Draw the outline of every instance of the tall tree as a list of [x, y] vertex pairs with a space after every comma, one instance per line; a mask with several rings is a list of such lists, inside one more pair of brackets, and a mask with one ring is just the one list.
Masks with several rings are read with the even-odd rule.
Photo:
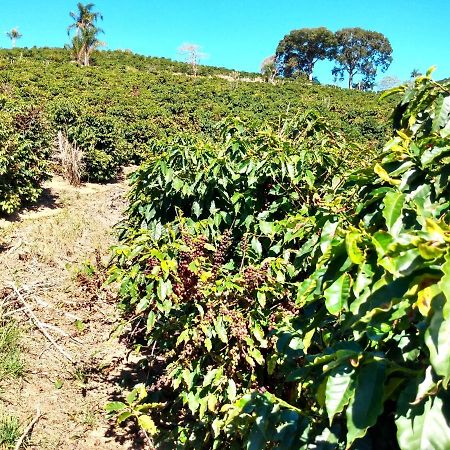
[[335, 32], [336, 41], [336, 45], [334, 53], [334, 58], [337, 65], [331, 70], [336, 79], [344, 80], [344, 73], [348, 73], [348, 88], [354, 87], [354, 77], [359, 73], [363, 78], [359, 84], [368, 87], [373, 87], [378, 68], [383, 72], [387, 70], [392, 61], [392, 48], [389, 41], [383, 34], [358, 28], [346, 28]]
[[18, 28], [14, 28], [12, 29], [6, 33], [7, 35], [11, 40], [12, 44], [12, 48], [15, 48], [17, 40], [21, 38], [23, 35], [19, 32]]
[[411, 71], [410, 78], [415, 78], [422, 75], [422, 74], [418, 69], [414, 69]]
[[333, 55], [333, 51], [335, 44], [335, 36], [331, 31], [324, 27], [317, 28], [306, 28], [293, 30], [280, 41], [276, 50], [276, 61], [278, 68], [280, 74], [286, 77], [291, 77], [299, 73], [305, 73], [312, 81], [314, 67], [318, 60], [328, 59]]
[[70, 16], [74, 22], [68, 28], [68, 34], [70, 35], [71, 31], [75, 30], [76, 33], [72, 40], [72, 50], [79, 64], [86, 66], [90, 66], [90, 57], [93, 51], [103, 44], [98, 38], [98, 34], [103, 32], [103, 30], [97, 27], [96, 24], [98, 20], [103, 20], [103, 17], [101, 13], [94, 10], [95, 5], [91, 3], [85, 5], [79, 2], [77, 5], [77, 12], [70, 12]]

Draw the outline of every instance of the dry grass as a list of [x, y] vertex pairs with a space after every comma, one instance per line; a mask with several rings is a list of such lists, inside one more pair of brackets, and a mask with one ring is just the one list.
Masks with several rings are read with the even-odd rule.
[[59, 153], [58, 158], [60, 162], [64, 178], [73, 186], [80, 186], [81, 182], [81, 177], [83, 170], [83, 151], [75, 144], [70, 143], [66, 135], [62, 131], [58, 131], [58, 145]]
[[23, 330], [22, 346], [25, 359], [24, 377], [10, 383], [0, 399], [6, 403], [9, 412], [18, 417], [21, 423], [26, 423], [38, 406], [44, 415], [33, 430], [29, 444], [33, 448], [45, 450], [56, 449], [86, 449], [99, 448], [108, 450], [137, 448], [126, 438], [119, 442], [114, 434], [108, 435], [110, 423], [103, 410], [104, 404], [118, 391], [119, 367], [126, 357], [127, 349], [112, 336], [119, 321], [117, 309], [105, 293], [98, 295], [99, 279], [95, 269], [109, 259], [109, 247], [116, 242], [112, 226], [121, 219], [121, 214], [125, 206], [124, 197], [127, 187], [125, 182], [107, 185], [88, 184], [75, 188], [58, 176], [45, 186], [52, 201], [28, 211], [23, 211], [13, 219], [0, 221], [0, 286], [16, 285], [44, 329], [75, 359], [74, 365], [65, 360], [18, 304], [11, 301], [13, 290], [3, 289], [3, 297], [10, 296], [9, 306]]

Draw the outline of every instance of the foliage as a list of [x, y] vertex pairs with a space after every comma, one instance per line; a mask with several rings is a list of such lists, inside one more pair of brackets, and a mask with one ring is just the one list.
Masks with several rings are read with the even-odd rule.
[[20, 423], [17, 417], [5, 414], [0, 414], [0, 445], [2, 449], [13, 449], [17, 441], [20, 437]]
[[[393, 448], [398, 445], [401, 449], [448, 448], [450, 444], [450, 429], [448, 421], [450, 366], [447, 280], [450, 260], [448, 213], [448, 165], [450, 109], [448, 105], [450, 91], [427, 77], [419, 77], [413, 86], [397, 88], [405, 94], [395, 113], [398, 134], [386, 145], [386, 154], [373, 170], [355, 180], [360, 187], [356, 211], [332, 225], [333, 231], [322, 236], [315, 258], [315, 271], [299, 285], [296, 305], [301, 311], [277, 326], [278, 370], [286, 375], [285, 382], [298, 392], [290, 402], [304, 413], [309, 409], [310, 437], [316, 442], [326, 436], [340, 446], [370, 446], [374, 448]], [[237, 415], [254, 403], [248, 398], [235, 406]], [[283, 404], [274, 400], [271, 405], [283, 408]]]
[[[190, 65], [158, 58], [149, 58], [122, 51], [95, 51], [92, 56], [92, 62], [97, 67], [78, 67], [70, 62], [71, 52], [60, 49], [18, 49], [0, 51], [0, 84], [10, 102], [19, 105], [36, 101], [43, 105], [43, 117], [48, 122], [54, 136], [61, 130], [68, 138], [69, 142], [82, 150], [85, 158], [83, 180], [108, 181], [115, 178], [122, 164], [139, 163], [163, 143], [181, 133], [200, 135], [203, 140], [217, 139], [216, 123], [229, 115], [241, 117], [243, 121], [258, 124], [269, 122], [276, 124], [280, 119], [292, 117], [309, 109], [313, 109], [344, 135], [369, 147], [370, 153], [378, 149], [388, 130], [387, 116], [390, 100], [379, 103], [375, 95], [344, 90], [333, 87], [311, 85], [303, 80], [281, 81], [276, 84], [256, 82], [232, 81], [222, 78], [231, 74], [224, 69], [198, 66], [198, 77], [192, 78]], [[253, 80], [258, 74], [240, 74]]]
[[17, 40], [21, 38], [23, 36], [17, 28], [12, 28], [11, 30], [6, 33], [6, 34], [10, 40], [11, 39], [13, 49], [14, 48], [15, 48]]
[[17, 377], [21, 375], [23, 371], [23, 364], [19, 342], [20, 333], [16, 325], [12, 322], [4, 320], [0, 318], [0, 381], [13, 377]]
[[[149, 402], [163, 404], [151, 409], [151, 416], [159, 432], [155, 440], [162, 443], [176, 442], [190, 448], [208, 448], [215, 440], [210, 431], [219, 424], [215, 418], [221, 407], [247, 393], [250, 388], [260, 386], [267, 376], [266, 359], [273, 350], [273, 343], [268, 340], [268, 329], [278, 320], [276, 310], [289, 310], [295, 301], [285, 286], [296, 272], [307, 266], [306, 253], [293, 251], [321, 218], [308, 219], [308, 210], [328, 198], [318, 193], [335, 190], [336, 176], [347, 167], [339, 161], [350, 160], [345, 138], [330, 129], [322, 118], [310, 113], [284, 124], [280, 129], [246, 129], [239, 120], [226, 120], [221, 127], [222, 142], [214, 144], [190, 138], [177, 139], [142, 166], [133, 176], [128, 220], [123, 224], [121, 245], [115, 248], [116, 265], [112, 268], [110, 282], [120, 282], [121, 307], [132, 320], [135, 329], [164, 363], [165, 370], [151, 369]], [[317, 239], [317, 235], [309, 241], [311, 247]]]
[[278, 73], [278, 71], [275, 60], [275, 56], [269, 56], [262, 61], [260, 70], [264, 80], [267, 82], [273, 82]]
[[95, 4], [91, 3], [85, 5], [78, 1], [77, 6], [77, 12], [71, 12], [70, 16], [75, 22], [68, 27], [68, 33], [70, 34], [71, 30], [76, 29], [76, 34], [72, 40], [72, 45], [71, 49], [76, 60], [80, 65], [89, 66], [92, 52], [104, 44], [98, 40], [98, 33], [104, 32], [95, 25], [97, 21], [103, 19], [101, 13], [94, 11]]
[[117, 422], [120, 424], [131, 418], [135, 418], [138, 424], [144, 431], [150, 435], [153, 435], [157, 433], [156, 427], [152, 419], [147, 413], [152, 409], [159, 408], [164, 405], [158, 403], [154, 404], [143, 403], [147, 396], [146, 388], [144, 384], [140, 384], [135, 386], [133, 390], [126, 396], [126, 403], [118, 401], [108, 403], [105, 410], [109, 413], [114, 413], [118, 414]]
[[121, 306], [133, 325], [133, 341], [147, 359], [149, 379], [147, 397], [139, 400], [155, 424], [155, 442], [163, 448], [379, 448], [449, 448], [450, 440], [448, 417], [450, 368], [448, 308], [449, 246], [449, 205], [450, 91], [426, 75], [411, 85], [394, 88], [405, 96], [393, 114], [396, 133], [373, 169], [363, 169], [351, 176], [343, 153], [350, 145], [336, 137], [319, 119], [307, 116], [278, 130], [244, 130], [239, 122], [226, 121], [220, 145], [186, 140], [176, 141], [134, 174], [128, 220], [123, 224], [121, 245], [115, 248], [116, 262], [110, 278], [120, 284]]
[[11, 213], [18, 209], [23, 203], [36, 201], [42, 191], [41, 184], [47, 177], [47, 171], [49, 151], [49, 141], [48, 126], [40, 109], [36, 107], [9, 105], [5, 99], [4, 107], [0, 112], [0, 213]]
[[333, 74], [336, 78], [343, 79], [344, 73], [348, 73], [348, 88], [354, 87], [354, 76], [360, 73], [363, 77], [360, 85], [364, 90], [373, 88], [374, 82], [378, 68], [382, 71], [386, 71], [392, 61], [392, 48], [388, 40], [383, 34], [376, 32], [364, 30], [360, 28], [345, 28], [335, 33], [337, 43], [335, 48], [334, 57], [336, 61], [336, 65], [333, 70]]
[[291, 77], [301, 73], [306, 74], [312, 81], [314, 65], [317, 61], [331, 58], [335, 47], [335, 38], [334, 33], [324, 27], [318, 28], [306, 28], [293, 30], [282, 39], [278, 45], [276, 51], [276, 61], [279, 73], [285, 77]]

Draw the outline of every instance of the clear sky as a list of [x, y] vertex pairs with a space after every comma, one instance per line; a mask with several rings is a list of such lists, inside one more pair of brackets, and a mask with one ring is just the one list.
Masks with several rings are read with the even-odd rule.
[[[437, 77], [442, 78], [450, 76], [450, 0], [208, 0], [97, 0], [93, 0], [97, 9], [103, 13], [104, 20], [101, 26], [106, 32], [102, 38], [110, 49], [129, 49], [141, 54], [179, 59], [177, 48], [184, 42], [198, 43], [208, 56], [203, 63], [248, 71], [257, 71], [263, 58], [273, 53], [279, 40], [293, 28], [325, 26], [334, 31], [344, 27], [359, 27], [381, 32], [389, 38], [394, 50], [394, 61], [386, 75], [407, 79], [414, 68], [424, 71], [432, 65], [438, 66]], [[69, 11], [75, 10], [76, 0], [1, 0], [0, 45], [6, 47], [11, 44], [4, 33], [16, 25], [23, 34], [18, 46], [62, 46], [68, 42], [66, 27], [70, 22]], [[319, 62], [316, 67], [316, 74], [321, 82], [332, 82], [330, 63]]]

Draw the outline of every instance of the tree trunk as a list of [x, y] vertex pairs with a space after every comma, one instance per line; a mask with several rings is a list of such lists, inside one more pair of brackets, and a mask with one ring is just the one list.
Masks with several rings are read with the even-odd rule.
[[354, 76], [353, 72], [349, 72], [349, 75], [348, 88], [351, 89], [353, 88], [353, 76]]
[[12, 40], [12, 48], [15, 48], [16, 46], [16, 40], [14, 37]]

